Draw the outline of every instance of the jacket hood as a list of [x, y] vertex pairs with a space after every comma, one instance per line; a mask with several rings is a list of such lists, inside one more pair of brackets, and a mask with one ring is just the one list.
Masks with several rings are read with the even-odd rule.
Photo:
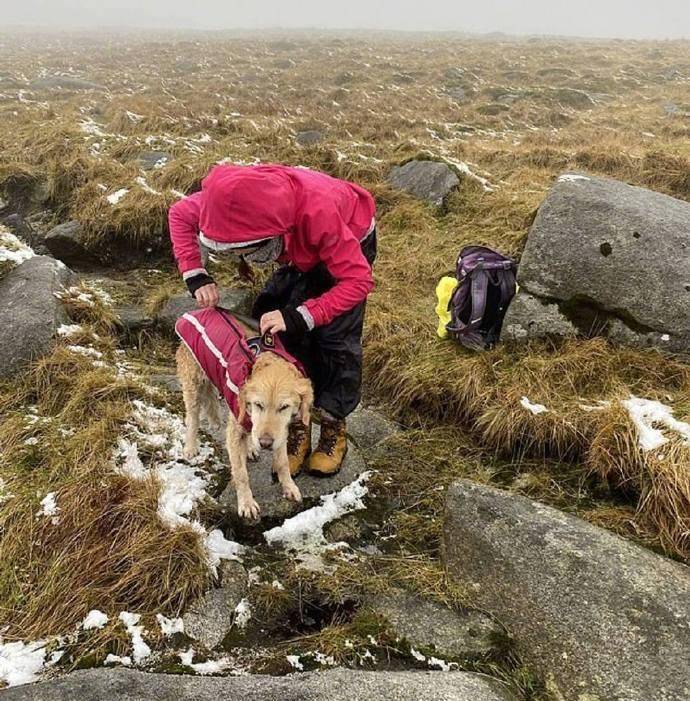
[[281, 169], [270, 166], [238, 166], [222, 165], [215, 167], [203, 181], [199, 223], [199, 227], [205, 236], [213, 240], [230, 243], [243, 243], [283, 235], [295, 225], [295, 191], [289, 176]]

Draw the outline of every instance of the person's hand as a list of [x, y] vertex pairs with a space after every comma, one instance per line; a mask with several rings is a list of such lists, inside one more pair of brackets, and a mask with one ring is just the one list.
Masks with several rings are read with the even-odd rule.
[[214, 307], [218, 305], [219, 301], [219, 293], [217, 285], [214, 283], [210, 283], [197, 289], [194, 296], [197, 302], [200, 307]]
[[268, 332], [268, 333], [275, 334], [281, 332], [286, 331], [286, 325], [282, 313], [279, 311], [272, 311], [262, 315], [260, 319], [260, 330], [262, 335]]

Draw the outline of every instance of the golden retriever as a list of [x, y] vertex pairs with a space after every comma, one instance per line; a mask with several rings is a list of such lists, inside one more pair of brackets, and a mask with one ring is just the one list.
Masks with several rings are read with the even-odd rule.
[[[263, 351], [256, 360], [251, 375], [240, 391], [238, 419], [229, 411], [226, 429], [226, 443], [233, 482], [237, 495], [237, 507], [240, 518], [259, 519], [260, 509], [252, 494], [247, 467], [247, 459], [257, 457], [260, 449], [273, 450], [273, 468], [286, 499], [301, 502], [301, 494], [290, 473], [287, 448], [288, 433], [291, 422], [299, 419], [308, 426], [313, 399], [312, 382], [301, 375], [295, 366], [270, 351]], [[202, 409], [211, 423], [220, 426], [220, 401], [216, 391], [186, 346], [181, 343], [176, 355], [178, 376], [182, 387], [186, 416], [185, 457], [190, 458], [198, 453], [198, 434], [200, 413]], [[245, 416], [251, 417], [252, 431], [247, 433], [242, 426]], [[249, 328], [242, 324], [245, 335], [255, 335]]]

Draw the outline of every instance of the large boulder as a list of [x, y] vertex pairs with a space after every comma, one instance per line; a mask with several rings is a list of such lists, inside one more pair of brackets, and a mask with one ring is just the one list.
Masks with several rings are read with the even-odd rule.
[[60, 300], [54, 294], [68, 284], [72, 275], [71, 271], [60, 262], [46, 256], [34, 256], [7, 272], [0, 281], [0, 327], [4, 330], [3, 341], [0, 345], [0, 377], [9, 377], [21, 369], [32, 360], [47, 353], [51, 346], [58, 327], [69, 320]]
[[445, 163], [426, 160], [413, 160], [401, 166], [397, 166], [392, 169], [388, 177], [388, 181], [394, 188], [402, 190], [416, 197], [440, 206], [453, 189], [459, 185], [459, 178], [453, 169]]
[[526, 498], [465, 480], [452, 484], [447, 497], [444, 532], [444, 554], [447, 571], [471, 589], [474, 604], [496, 615], [512, 634], [519, 654], [536, 669], [546, 673], [557, 697], [570, 701], [686, 701], [690, 696], [690, 569], [579, 519]]
[[142, 170], [148, 171], [160, 169], [164, 167], [174, 158], [169, 152], [157, 150], [141, 152], [137, 157], [137, 163]]
[[[690, 342], [690, 204], [668, 196], [613, 180], [568, 172], [560, 177], [539, 209], [529, 234], [518, 272], [521, 294], [507, 312], [504, 327], [510, 341], [544, 336], [544, 314], [554, 321], [551, 336], [570, 335], [573, 325], [582, 334], [600, 333], [618, 342], [644, 346], [653, 345], [672, 352], [687, 352]], [[528, 298], [537, 299], [541, 304], [529, 303]]]
[[53, 256], [69, 265], [79, 264], [93, 260], [93, 257], [88, 250], [83, 239], [83, 227], [79, 222], [72, 220], [59, 225], [51, 229], [46, 235], [44, 241], [45, 245]]
[[137, 699], [155, 699], [159, 701], [216, 701], [220, 699], [237, 699], [243, 701], [350, 701], [362, 699], [368, 701], [418, 701], [423, 698], [438, 701], [515, 701], [515, 697], [499, 682], [484, 675], [461, 672], [447, 674], [436, 672], [374, 672], [339, 669], [278, 677], [255, 675], [232, 677], [200, 677], [181, 675], [152, 674], [126, 669], [101, 669], [80, 670], [66, 676], [37, 684], [15, 687], [1, 692], [3, 701], [78, 701], [133, 701]]

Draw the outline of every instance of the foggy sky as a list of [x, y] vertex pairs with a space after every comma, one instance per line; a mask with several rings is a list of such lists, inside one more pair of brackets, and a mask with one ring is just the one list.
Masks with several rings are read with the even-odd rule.
[[0, 31], [10, 25], [37, 27], [139, 27], [169, 29], [307, 28], [431, 30], [454, 30], [481, 33], [499, 31], [514, 34], [553, 34], [595, 37], [648, 38], [690, 38], [690, 0], [137, 0], [0, 0]]

